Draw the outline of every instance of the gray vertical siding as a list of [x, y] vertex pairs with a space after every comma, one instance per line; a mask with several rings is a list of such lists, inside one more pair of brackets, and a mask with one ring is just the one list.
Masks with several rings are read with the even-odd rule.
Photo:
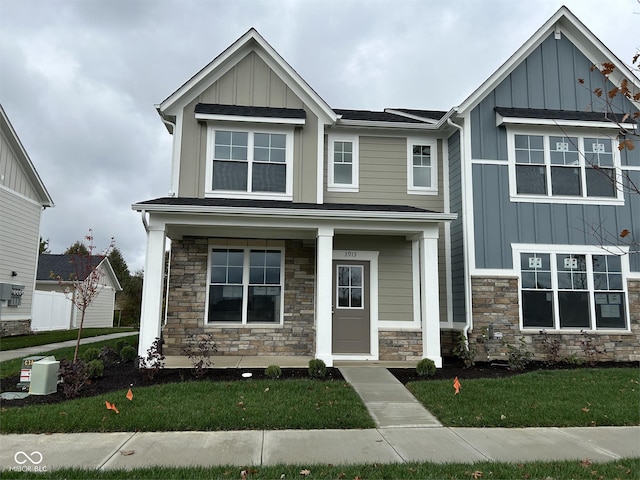
[[463, 208], [462, 197], [461, 174], [460, 136], [457, 132], [448, 139], [449, 167], [450, 209], [452, 213], [458, 213], [458, 218], [451, 223], [450, 233], [451, 237], [451, 259], [452, 281], [452, 300], [453, 322], [465, 322], [465, 284], [464, 280], [465, 276], [464, 253], [463, 220], [462, 212]]
[[[510, 202], [509, 190], [508, 165], [504, 164], [474, 164], [472, 171], [476, 268], [512, 269], [511, 243], [598, 245], [600, 241], [593, 231], [598, 228], [609, 237], [609, 243], [615, 243], [619, 232], [625, 228], [640, 237], [640, 194], [625, 193], [625, 206], [571, 205], [538, 203]], [[497, 127], [494, 106], [582, 111], [605, 109], [603, 102], [592, 94], [595, 88], [611, 89], [613, 84], [605, 84], [600, 73], [591, 69], [591, 62], [563, 35], [558, 41], [551, 34], [491, 92], [471, 111], [471, 139], [472, 159], [507, 161], [507, 135], [505, 127]], [[621, 152], [622, 166], [640, 166], [640, 149]], [[635, 111], [634, 107], [621, 97], [617, 97], [610, 108], [616, 111]], [[631, 271], [640, 271], [640, 254], [630, 255]], [[636, 180], [640, 179], [640, 172], [628, 171]], [[583, 85], [577, 79], [584, 79]]]
[[[626, 228], [633, 232], [640, 232], [640, 195], [633, 193], [625, 193], [625, 206], [575, 205], [513, 202], [509, 202], [508, 175], [508, 167], [504, 165], [495, 165], [475, 164], [473, 168], [473, 193], [476, 268], [512, 269], [512, 255], [510, 244], [515, 243], [566, 244], [585, 245], [599, 245], [600, 241], [594, 230], [599, 230], [613, 240], [622, 229]], [[631, 255], [631, 271], [640, 271], [640, 255]], [[631, 172], [635, 180], [640, 180], [640, 172]]]

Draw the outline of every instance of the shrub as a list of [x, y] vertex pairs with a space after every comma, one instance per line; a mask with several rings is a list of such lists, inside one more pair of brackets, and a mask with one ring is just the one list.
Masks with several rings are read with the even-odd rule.
[[188, 346], [182, 349], [183, 353], [189, 358], [193, 365], [192, 372], [193, 376], [197, 378], [200, 377], [206, 373], [206, 369], [210, 368], [213, 364], [210, 356], [217, 352], [217, 346], [213, 341], [213, 336], [210, 334], [196, 335], [190, 335], [188, 339]]
[[145, 357], [139, 356], [138, 359], [139, 367], [144, 370], [148, 380], [152, 380], [159, 371], [160, 369], [164, 368], [164, 363], [165, 357], [162, 353], [162, 347], [161, 349], [162, 341], [160, 337], [156, 337], [149, 348], [147, 349], [147, 353]]
[[82, 360], [86, 363], [90, 362], [90, 361], [99, 359], [100, 354], [100, 350], [97, 348], [87, 348], [82, 355]]
[[128, 342], [126, 340], [122, 339], [119, 339], [115, 341], [114, 346], [114, 350], [119, 353], [121, 352], [124, 347], [129, 346]]
[[453, 349], [453, 354], [464, 362], [465, 367], [469, 367], [475, 365], [475, 359], [477, 352], [477, 347], [468, 342], [467, 337], [462, 333], [460, 333], [457, 341]]
[[324, 361], [320, 359], [313, 359], [309, 361], [309, 367], [308, 371], [310, 377], [315, 378], [322, 378], [326, 376], [327, 370], [326, 365]]
[[524, 370], [529, 363], [531, 362], [532, 352], [528, 351], [526, 342], [523, 335], [519, 340], [519, 345], [512, 345], [505, 342], [504, 343], [508, 351], [508, 364], [510, 369], [515, 370]]
[[104, 368], [105, 368], [104, 364], [101, 360], [95, 359], [87, 362], [86, 367], [87, 371], [87, 375], [89, 379], [95, 379], [100, 378], [104, 376]]
[[554, 365], [560, 362], [561, 358], [560, 356], [560, 352], [562, 345], [559, 339], [551, 336], [544, 330], [540, 330], [541, 339], [542, 346], [544, 350], [548, 353], [548, 358], [547, 363]]
[[87, 367], [83, 361], [79, 359], [74, 362], [71, 362], [63, 358], [60, 362], [58, 377], [62, 381], [63, 391], [66, 398], [69, 399], [77, 397], [80, 390], [88, 379]]
[[266, 368], [264, 372], [265, 376], [266, 376], [272, 379], [277, 379], [281, 377], [282, 373], [282, 372], [281, 368], [277, 365], [271, 365]]
[[427, 377], [434, 376], [436, 372], [436, 366], [433, 360], [427, 358], [423, 358], [423, 359], [419, 361], [416, 367], [416, 373], [420, 376], [425, 376]]
[[98, 359], [102, 361], [105, 366], [109, 366], [114, 364], [120, 361], [120, 356], [119, 352], [114, 349], [110, 347], [105, 345], [100, 351]]
[[121, 349], [120, 353], [120, 357], [121, 361], [126, 362], [131, 362], [136, 359], [137, 355], [137, 352], [135, 348], [129, 345], [126, 346]]

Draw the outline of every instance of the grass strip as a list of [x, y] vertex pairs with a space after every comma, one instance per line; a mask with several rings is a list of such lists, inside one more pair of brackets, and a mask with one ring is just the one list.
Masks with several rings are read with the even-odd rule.
[[[125, 398], [126, 390], [88, 398], [82, 398], [51, 405], [38, 405], [3, 409], [0, 433], [15, 433], [153, 431], [214, 431], [224, 430], [370, 428], [376, 427], [359, 396], [345, 381], [293, 380], [257, 380], [226, 382], [193, 381], [133, 388], [134, 397], [131, 402]], [[120, 413], [105, 409], [105, 401], [115, 404]]]
[[304, 478], [313, 479], [364, 479], [368, 480], [387, 479], [419, 480], [464, 479], [526, 479], [530, 480], [591, 479], [613, 478], [620, 479], [637, 479], [640, 471], [640, 458], [618, 460], [605, 463], [592, 463], [586, 460], [512, 463], [482, 462], [471, 464], [451, 463], [443, 464], [433, 463], [371, 464], [335, 465], [284, 465], [251, 467], [239, 466], [165, 468], [161, 467], [127, 470], [113, 470], [101, 471], [81, 469], [57, 469], [36, 475], [31, 472], [10, 472], [12, 478], [32, 478], [80, 480], [90, 479], [103, 480], [168, 479], [204, 478], [211, 479], [239, 479], [244, 470], [247, 480]]
[[[96, 348], [100, 349], [104, 346], [108, 346], [113, 347], [116, 341], [123, 340], [132, 346], [137, 347], [139, 335], [133, 335], [117, 339], [105, 340], [87, 344], [81, 344], [79, 350], [80, 357], [84, 351], [89, 348]], [[0, 378], [3, 378], [19, 374], [22, 366], [22, 358], [21, 358], [0, 362]], [[34, 355], [54, 356], [58, 360], [64, 358], [70, 360], [72, 359], [75, 350], [75, 346], [49, 351], [43, 352]]]
[[461, 385], [460, 394], [455, 395], [452, 381], [423, 381], [408, 383], [407, 387], [422, 404], [446, 426], [457, 427], [563, 427], [640, 425], [640, 384], [638, 370], [634, 368], [581, 368], [570, 370], [537, 371], [502, 379], [481, 379], [467, 380], [459, 378]]
[[[7, 337], [0, 339], [0, 351], [5, 351], [18, 349], [77, 339], [78, 329], [73, 330], [64, 330], [36, 333], [29, 335]], [[115, 333], [130, 332], [135, 331], [131, 328], [85, 328], [82, 332], [81, 338], [85, 338]]]

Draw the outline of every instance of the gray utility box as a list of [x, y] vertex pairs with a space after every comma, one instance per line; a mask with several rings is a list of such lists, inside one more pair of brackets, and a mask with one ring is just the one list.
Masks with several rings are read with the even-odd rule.
[[21, 304], [21, 299], [24, 293], [24, 285], [11, 284], [5, 283], [0, 283], [0, 301], [7, 301], [7, 307], [19, 307]]
[[29, 390], [29, 395], [45, 395], [52, 394], [57, 392], [57, 382], [60, 362], [55, 360], [55, 357], [49, 356], [37, 361], [32, 364], [31, 380]]

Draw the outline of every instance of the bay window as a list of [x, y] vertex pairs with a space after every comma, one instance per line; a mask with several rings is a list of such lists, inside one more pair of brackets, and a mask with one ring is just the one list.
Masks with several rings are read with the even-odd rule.
[[208, 309], [208, 323], [263, 324], [278, 324], [282, 323], [283, 281], [283, 251], [276, 249], [237, 248], [213, 248], [210, 253], [210, 277]]

